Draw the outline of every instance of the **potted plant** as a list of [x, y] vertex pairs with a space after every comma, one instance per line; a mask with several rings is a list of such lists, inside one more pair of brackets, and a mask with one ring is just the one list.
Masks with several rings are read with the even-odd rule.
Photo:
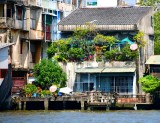
[[27, 84], [27, 86], [26, 84], [24, 88], [24, 92], [26, 96], [27, 97], [32, 97], [33, 94], [37, 92], [37, 87], [33, 84]]
[[41, 93], [41, 97], [47, 97], [51, 96], [52, 93], [48, 90], [42, 90]]

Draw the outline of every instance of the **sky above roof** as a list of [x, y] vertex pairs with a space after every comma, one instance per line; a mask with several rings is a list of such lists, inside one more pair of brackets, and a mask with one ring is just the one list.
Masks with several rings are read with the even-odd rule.
[[136, 1], [137, 0], [123, 0], [130, 5], [135, 5]]

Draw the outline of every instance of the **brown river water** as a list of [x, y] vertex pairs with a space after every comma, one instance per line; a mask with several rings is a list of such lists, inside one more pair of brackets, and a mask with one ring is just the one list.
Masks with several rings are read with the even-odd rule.
[[54, 111], [52, 110], [47, 111], [39, 110], [34, 110], [30, 111], [0, 111], [0, 123], [160, 123], [160, 110], [143, 110], [137, 111], [131, 110], [109, 111], [89, 111], [69, 110]]

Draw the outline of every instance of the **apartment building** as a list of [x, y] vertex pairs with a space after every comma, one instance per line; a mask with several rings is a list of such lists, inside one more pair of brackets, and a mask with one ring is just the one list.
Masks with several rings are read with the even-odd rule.
[[10, 51], [12, 66], [12, 78], [14, 83], [18, 86], [22, 86], [25, 82], [27, 78], [26, 77], [28, 72], [33, 69], [34, 65], [40, 61], [40, 59], [47, 57], [45, 52], [50, 42], [56, 40], [58, 37], [57, 23], [65, 16], [74, 9], [75, 9], [74, 5], [72, 5], [72, 1], [70, 0], [15, 0], [1, 0], [0, 3], [0, 42], [3, 43], [13, 43], [15, 44], [10, 47]]

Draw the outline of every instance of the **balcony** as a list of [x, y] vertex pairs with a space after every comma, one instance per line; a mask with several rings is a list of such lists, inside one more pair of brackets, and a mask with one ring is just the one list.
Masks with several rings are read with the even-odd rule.
[[7, 2], [14, 2], [20, 4], [28, 5], [28, 0], [7, 0]]
[[15, 20], [12, 18], [4, 17], [0, 17], [0, 28], [11, 28], [25, 30], [29, 30], [29, 26], [27, 22], [27, 20]]
[[0, 17], [0, 27], [3, 28], [12, 28], [14, 25], [14, 20], [12, 18], [4, 17]]
[[58, 2], [58, 9], [61, 11], [69, 11], [69, 12], [73, 10], [71, 9], [73, 9], [71, 4], [69, 4]]
[[32, 30], [31, 28], [30, 33], [30, 39], [33, 40], [43, 40], [44, 38], [44, 32], [39, 30]]
[[43, 8], [52, 9], [54, 8], [54, 10], [57, 10], [57, 1], [52, 1], [42, 0], [42, 4]]
[[42, 0], [30, 0], [30, 5], [33, 6], [42, 7]]
[[1, 3], [3, 4], [7, 2], [7, 0], [0, 0], [0, 4]]

